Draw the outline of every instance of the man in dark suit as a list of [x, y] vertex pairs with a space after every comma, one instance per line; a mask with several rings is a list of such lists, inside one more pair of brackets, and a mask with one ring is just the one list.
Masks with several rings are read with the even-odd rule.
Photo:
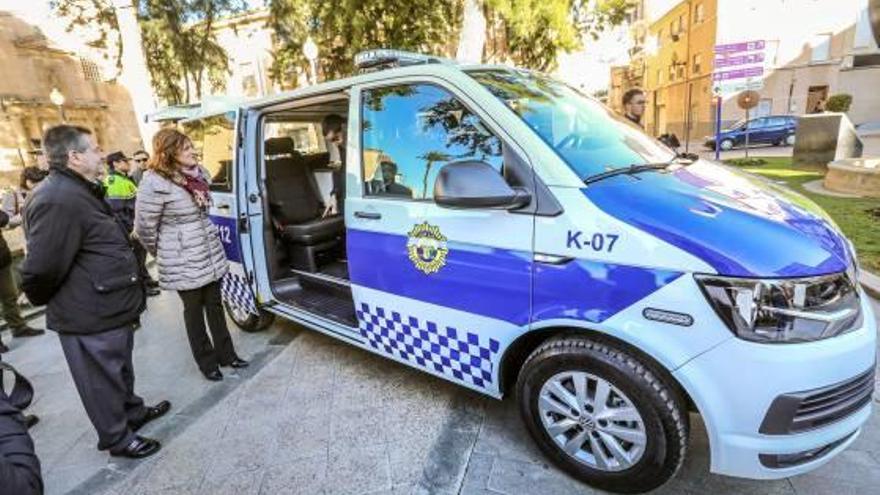
[[132, 364], [133, 330], [145, 305], [146, 298], [139, 265], [128, 234], [104, 200], [104, 189], [99, 179], [103, 171], [103, 155], [92, 133], [86, 128], [61, 124], [46, 131], [43, 142], [50, 166], [50, 175], [31, 195], [25, 213], [24, 224], [27, 241], [27, 254], [21, 268], [22, 289], [34, 304], [47, 304], [47, 327], [57, 332], [72, 376], [87, 414], [98, 434], [98, 449], [109, 450], [111, 455], [138, 458], [154, 454], [161, 447], [158, 441], [134, 434], [144, 424], [167, 413], [171, 403], [164, 401], [152, 407], [146, 407], [142, 399], [134, 393], [134, 372]]

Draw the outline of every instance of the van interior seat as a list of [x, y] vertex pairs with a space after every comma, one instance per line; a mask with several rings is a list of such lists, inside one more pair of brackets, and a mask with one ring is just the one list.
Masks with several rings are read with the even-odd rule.
[[344, 219], [341, 215], [322, 217], [324, 208], [313, 170], [300, 153], [294, 149], [293, 139], [289, 137], [268, 138], [265, 143], [266, 167], [267, 176], [266, 184], [273, 225], [279, 233], [282, 241], [287, 247], [290, 260], [293, 268], [312, 272], [317, 271], [316, 254], [321, 251], [334, 248], [344, 235]]

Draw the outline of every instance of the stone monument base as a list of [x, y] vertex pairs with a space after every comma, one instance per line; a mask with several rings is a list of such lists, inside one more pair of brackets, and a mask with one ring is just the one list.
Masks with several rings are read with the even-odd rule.
[[880, 158], [852, 158], [833, 161], [828, 164], [828, 171], [824, 179], [824, 185], [828, 190], [867, 197], [875, 197], [880, 198]]

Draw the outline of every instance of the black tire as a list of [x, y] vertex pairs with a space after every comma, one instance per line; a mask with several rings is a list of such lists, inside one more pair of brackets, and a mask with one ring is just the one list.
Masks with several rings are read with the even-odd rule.
[[264, 330], [273, 323], [275, 315], [258, 308], [259, 314], [249, 313], [245, 316], [242, 312], [233, 310], [225, 301], [224, 306], [227, 313], [236, 325], [243, 331], [251, 333]]
[[[661, 379], [636, 357], [616, 347], [581, 337], [551, 338], [531, 354], [524, 364], [517, 382], [517, 399], [522, 419], [534, 440], [551, 461], [574, 477], [596, 488], [621, 493], [643, 493], [661, 486], [675, 475], [683, 463], [687, 450], [689, 427], [685, 404], [675, 389]], [[564, 371], [587, 372], [606, 381], [624, 393], [641, 416], [647, 439], [642, 456], [629, 468], [617, 471], [608, 471], [594, 468], [569, 455], [556, 444], [543, 425], [538, 406], [542, 386], [554, 376]]]

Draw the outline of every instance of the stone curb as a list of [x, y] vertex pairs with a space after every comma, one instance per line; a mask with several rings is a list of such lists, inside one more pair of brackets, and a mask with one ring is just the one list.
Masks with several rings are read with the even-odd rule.
[[861, 270], [859, 280], [868, 295], [876, 299], [880, 299], [880, 276], [864, 270]]

